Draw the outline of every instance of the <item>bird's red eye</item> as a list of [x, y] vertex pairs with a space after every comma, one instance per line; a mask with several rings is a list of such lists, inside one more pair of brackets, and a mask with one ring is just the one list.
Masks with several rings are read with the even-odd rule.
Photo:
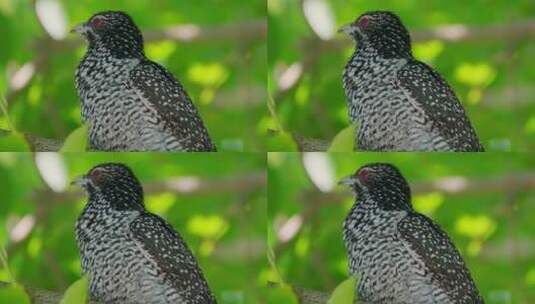
[[90, 23], [91, 23], [91, 26], [95, 29], [99, 29], [103, 28], [105, 24], [105, 20], [103, 18], [99, 17], [96, 17], [92, 19]]
[[367, 182], [369, 178], [370, 174], [370, 171], [365, 168], [362, 168], [358, 173], [358, 179], [362, 182]]
[[358, 22], [358, 26], [361, 28], [366, 28], [368, 26], [369, 22], [369, 18], [365, 16], [364, 16], [360, 18]]
[[95, 182], [99, 181], [103, 176], [103, 173], [101, 169], [95, 168], [89, 174], [91, 179]]

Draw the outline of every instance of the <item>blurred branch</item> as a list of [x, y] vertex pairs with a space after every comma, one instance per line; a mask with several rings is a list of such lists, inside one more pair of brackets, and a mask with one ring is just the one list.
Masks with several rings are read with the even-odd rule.
[[326, 151], [330, 148], [330, 144], [327, 140], [311, 138], [305, 137], [295, 133], [291, 134], [298, 145], [299, 151], [310, 152], [317, 152]]
[[[535, 19], [529, 19], [527, 20], [505, 24], [481, 26], [471, 26], [456, 24], [440, 26], [433, 29], [416, 31], [411, 31], [412, 42], [423, 42], [431, 40], [439, 40], [452, 43], [469, 42], [476, 42], [490, 40], [501, 40], [501, 41], [535, 37]], [[284, 87], [275, 92], [275, 101], [279, 101], [282, 97], [293, 89], [298, 86], [303, 76], [309, 73], [323, 53], [332, 52], [342, 52], [343, 49], [353, 46], [354, 42], [350, 38], [341, 36], [338, 38], [325, 41], [316, 37], [304, 39], [301, 43], [301, 48], [305, 55], [303, 61], [291, 64], [302, 66], [300, 72], [290, 85]]]
[[[187, 24], [167, 27], [159, 29], [147, 30], [143, 31], [143, 35], [145, 43], [164, 41], [171, 41], [183, 43], [200, 43], [207, 42], [211, 43], [215, 42], [239, 40], [239, 41], [256, 40], [264, 39], [267, 35], [267, 24], [266, 20], [250, 20], [250, 21], [231, 23], [206, 27], [193, 24]], [[55, 41], [51, 41], [48, 39], [37, 39], [35, 43], [37, 49], [41, 49], [41, 45], [45, 42], [50, 43], [48, 52], [53, 52], [72, 51], [83, 44], [82, 38], [70, 38], [65, 40]]]
[[[325, 292], [308, 289], [296, 286], [290, 286], [293, 291], [297, 297], [300, 304], [326, 304], [329, 298], [329, 294]], [[280, 284], [273, 282], [268, 282], [268, 288], [279, 288]]]
[[[33, 304], [55, 304], [60, 303], [63, 296], [61, 292], [52, 291], [25, 286], [24, 285], [25, 292], [29, 295], [30, 299]], [[0, 281], [0, 288], [7, 287], [10, 283]], [[97, 302], [89, 301], [88, 304], [97, 304]]]
[[[535, 19], [506, 24], [479, 26], [469, 26], [461, 24], [456, 24], [446, 25], [427, 30], [411, 31], [411, 40], [414, 42], [425, 42], [431, 40], [440, 40], [444, 42], [456, 43], [465, 42], [477, 42], [489, 40], [512, 40], [524, 38], [535, 38]], [[328, 41], [321, 40], [318, 38], [310, 38], [305, 41], [304, 46], [309, 46], [313, 44], [314, 48], [304, 48], [308, 50], [315, 52], [320, 51], [339, 51], [355, 44], [349, 37], [341, 37]]]
[[[167, 180], [147, 183], [143, 184], [144, 193], [149, 195], [167, 192], [176, 194], [182, 197], [190, 195], [193, 196], [205, 194], [215, 195], [215, 194], [228, 192], [235, 193], [254, 191], [265, 186], [267, 180], [265, 172], [256, 172], [254, 173], [217, 180], [211, 180], [199, 179], [195, 177], [183, 177], [171, 178]], [[85, 196], [82, 190], [75, 190], [59, 193], [46, 191], [45, 193], [38, 191], [34, 192], [35, 197], [41, 200], [45, 199], [57, 203], [71, 203]]]
[[[23, 133], [24, 137], [28, 143], [31, 151], [40, 151], [44, 152], [59, 151], [63, 145], [62, 141], [54, 139], [50, 139], [44, 138], [27, 133]], [[0, 129], [0, 137], [12, 135], [11, 131]]]
[[[412, 194], [415, 195], [438, 191], [450, 195], [467, 195], [484, 192], [487, 193], [506, 193], [526, 191], [531, 189], [535, 189], [535, 172], [523, 172], [512, 175], [508, 175], [486, 179], [468, 179], [464, 177], [447, 177], [428, 182], [411, 183]], [[333, 204], [339, 204], [345, 199], [352, 198], [353, 194], [347, 191], [341, 192], [330, 192], [326, 193], [315, 189], [313, 190], [306, 190], [302, 192], [299, 201], [307, 202], [306, 207], [300, 214], [303, 223], [307, 222], [314, 217], [317, 212], [326, 205]], [[274, 248], [275, 255], [279, 255], [291, 245], [298, 233], [294, 233], [292, 238], [288, 239], [283, 242], [280, 240]], [[301, 224], [299, 229], [305, 225]]]
[[[267, 20], [255, 20], [205, 27], [192, 24], [182, 25], [144, 31], [143, 34], [146, 42], [171, 41], [183, 43], [193, 43], [230, 41], [237, 40], [242, 41], [263, 40], [267, 35]], [[21, 68], [9, 75], [9, 83], [18, 85], [8, 87], [6, 98], [8, 105], [12, 104], [18, 95], [31, 85], [33, 78], [44, 70], [49, 64], [52, 55], [56, 55], [61, 52], [72, 51], [83, 44], [82, 38], [73, 38], [57, 41], [48, 36], [36, 39], [31, 46], [35, 51], [36, 55], [36, 59], [25, 63]], [[17, 81], [17, 75], [21, 81]]]
[[[293, 285], [289, 285], [297, 297], [300, 304], [326, 304], [330, 297], [330, 294], [326, 292], [309, 289]], [[268, 288], [277, 288], [281, 285], [279, 283], [271, 282], [267, 282]], [[366, 304], [366, 302], [360, 301], [358, 300], [353, 303], [356, 304]]]
[[[506, 193], [512, 191], [523, 191], [535, 188], [535, 172], [525, 172], [516, 174], [486, 179], [468, 179], [464, 177], [457, 177], [455, 176], [442, 178], [429, 182], [425, 182], [411, 183], [412, 194], [415, 195], [438, 191], [450, 195], [466, 195], [483, 192], [502, 193]], [[334, 203], [341, 202], [342, 200], [351, 196], [350, 192], [334, 192], [324, 193], [317, 190], [308, 190], [303, 193], [304, 197], [304, 201], [316, 201], [320, 203]]]

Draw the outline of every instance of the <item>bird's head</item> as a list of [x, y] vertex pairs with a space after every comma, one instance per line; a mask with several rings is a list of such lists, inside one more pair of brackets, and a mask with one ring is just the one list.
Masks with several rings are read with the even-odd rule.
[[386, 58], [401, 58], [412, 57], [410, 34], [397, 15], [388, 11], [371, 11], [361, 15], [353, 22], [342, 27], [339, 31], [347, 34], [355, 40], [360, 48], [365, 48], [370, 47], [374, 49]]
[[107, 11], [94, 14], [87, 22], [78, 25], [73, 28], [71, 32], [77, 33], [84, 37], [91, 47], [103, 46], [109, 50], [115, 55], [125, 57], [133, 57], [143, 55], [143, 39], [141, 31], [135, 24], [130, 16], [124, 12], [116, 11]]
[[87, 174], [75, 179], [72, 183], [80, 186], [85, 189], [91, 199], [100, 195], [114, 208], [118, 210], [143, 209], [143, 190], [141, 184], [133, 173], [126, 165], [118, 163], [105, 163], [93, 167]]
[[372, 163], [361, 167], [353, 174], [341, 180], [339, 184], [347, 186], [353, 190], [357, 196], [357, 200], [362, 203], [366, 203], [366, 198], [370, 198], [373, 203], [385, 210], [412, 210], [410, 188], [407, 182], [396, 167], [390, 164], [382, 163]]

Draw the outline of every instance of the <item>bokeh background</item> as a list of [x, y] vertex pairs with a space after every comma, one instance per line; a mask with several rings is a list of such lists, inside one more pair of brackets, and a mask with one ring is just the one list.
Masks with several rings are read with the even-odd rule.
[[397, 154], [303, 153], [270, 153], [268, 158], [269, 194], [268, 217], [268, 240], [274, 263], [270, 279], [276, 282], [284, 282], [292, 285], [330, 293], [348, 277], [348, 266], [342, 235], [342, 224], [354, 201], [354, 196], [349, 190], [335, 184], [343, 177], [353, 173], [361, 166], [370, 162], [389, 162], [397, 166], [410, 184], [413, 192], [413, 205], [416, 210], [430, 216], [446, 231], [462, 254], [479, 288], [487, 303], [535, 303], [535, 297], [535, 183], [535, 158], [526, 154], [490, 153], [484, 155], [464, 154], [462, 158], [455, 154]]
[[336, 30], [343, 25], [353, 21], [361, 14], [370, 10], [390, 10], [398, 14], [413, 36], [413, 52], [416, 58], [430, 64], [444, 76], [457, 94], [465, 108], [481, 140], [488, 151], [527, 151], [535, 149], [535, 62], [531, 59], [535, 49], [535, 2], [531, 0], [453, 1], [429, 0], [300, 0], [268, 0], [268, 65], [270, 114], [263, 119], [265, 128], [271, 130], [270, 151], [286, 151], [298, 149], [310, 142], [317, 149], [324, 150], [336, 135], [348, 126], [346, 101], [342, 86], [342, 71], [354, 50], [354, 42], [344, 34], [337, 34]]
[[[0, 52], [0, 91], [1, 95], [0, 130], [14, 130], [45, 138], [61, 140], [81, 125], [78, 99], [74, 85], [74, 72], [85, 51], [86, 47], [81, 38], [68, 32], [75, 25], [86, 21], [94, 13], [105, 10], [121, 10], [128, 13], [145, 34], [146, 55], [151, 59], [165, 66], [180, 80], [199, 110], [212, 138], [220, 151], [256, 151], [264, 149], [257, 126], [258, 121], [266, 112], [266, 42], [265, 1], [216, 0], [182, 1], [161, 0], [147, 1], [34, 0], [30, 1], [5, 0], [0, 2], [0, 34], [2, 41]], [[26, 148], [14, 138], [5, 138], [6, 132], [0, 131], [0, 151]]]
[[[84, 174], [96, 164], [113, 161], [127, 163], [144, 186], [146, 208], [164, 218], [180, 233], [194, 253], [219, 303], [262, 303], [261, 295], [266, 283], [258, 276], [266, 266], [266, 193], [265, 156], [251, 153], [218, 153], [216, 158], [207, 154], [150, 154], [138, 153], [124, 154], [86, 153], [82, 154], [26, 153], [0, 153], [0, 191], [2, 195], [0, 207], [0, 246], [8, 253], [9, 269], [17, 281], [24, 286], [61, 292], [80, 277], [80, 262], [74, 235], [75, 222], [87, 200], [81, 189], [68, 184], [75, 177]], [[0, 281], [10, 281], [8, 270], [0, 265]]]

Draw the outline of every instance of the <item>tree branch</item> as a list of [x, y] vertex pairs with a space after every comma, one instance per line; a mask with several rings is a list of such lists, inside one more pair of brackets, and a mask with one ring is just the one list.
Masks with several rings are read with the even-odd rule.
[[[24, 286], [25, 291], [29, 295], [30, 299], [33, 304], [55, 304], [60, 303], [63, 296], [63, 294], [59, 292]], [[0, 288], [7, 287], [11, 283], [0, 281]], [[99, 304], [93, 301], [89, 301], [88, 304]]]
[[[512, 191], [523, 191], [535, 188], [535, 172], [525, 172], [521, 173], [509, 175], [486, 179], [468, 179], [464, 177], [446, 177], [430, 182], [425, 182], [411, 183], [411, 187], [413, 195], [423, 194], [431, 192], [442, 192], [449, 195], [466, 195], [484, 192], [505, 193]], [[339, 203], [352, 194], [346, 192], [332, 192], [326, 193], [315, 190], [308, 190], [303, 193], [303, 201], [316, 201], [319, 203]]]
[[[482, 26], [469, 26], [461, 24], [453, 24], [441, 26], [426, 30], [411, 31], [411, 40], [414, 42], [424, 42], [432, 40], [439, 40], [450, 43], [473, 42], [503, 40], [512, 40], [524, 38], [535, 38], [535, 19], [526, 20], [507, 24], [502, 24]], [[339, 51], [345, 48], [350, 47], [355, 44], [351, 39], [344, 37], [337, 38], [325, 41], [315, 37], [305, 40], [304, 46], [309, 46], [313, 44], [314, 48], [305, 48], [305, 50], [312, 50], [314, 54], [318, 51]]]
[[[149, 195], [167, 192], [176, 194], [181, 196], [214, 195], [221, 193], [244, 193], [257, 190], [265, 186], [267, 180], [265, 172], [256, 172], [254, 173], [246, 174], [218, 180], [211, 180], [199, 179], [195, 177], [183, 177], [171, 178], [167, 180], [147, 183], [143, 184], [144, 193]], [[58, 193], [45, 190], [43, 191], [37, 191], [33, 194], [36, 199], [43, 200], [52, 201], [56, 203], [71, 203], [85, 196], [82, 190], [74, 190]]]
[[[293, 291], [297, 297], [300, 304], [326, 304], [329, 298], [329, 294], [325, 292], [308, 289], [296, 286], [290, 286]], [[279, 288], [281, 284], [274, 282], [267, 282], [268, 288]]]
[[299, 151], [312, 152], [317, 152], [326, 151], [330, 148], [330, 143], [326, 140], [305, 137], [296, 133], [293, 133], [292, 136], [297, 144]]
[[[503, 24], [482, 26], [471, 26], [455, 24], [442, 26], [432, 29], [427, 30], [411, 31], [412, 42], [423, 42], [431, 40], [439, 40], [452, 43], [469, 42], [475, 42], [491, 40], [513, 40], [525, 38], [535, 37], [535, 18], [507, 24]], [[344, 49], [352, 46], [355, 43], [350, 39], [346, 37], [342, 37], [326, 41], [322, 40], [317, 37], [303, 39], [300, 46], [304, 54], [303, 59], [299, 62], [295, 62], [290, 66], [297, 66], [301, 67], [296, 73], [292, 79], [291, 84], [280, 87], [274, 94], [274, 100], [277, 102], [283, 99], [285, 95], [289, 93], [298, 86], [303, 76], [310, 72], [317, 65], [315, 64], [324, 53], [331, 52], [340, 52]], [[310, 138], [306, 138], [306, 143], [301, 143], [307, 145], [311, 145], [314, 151], [318, 150], [323, 151], [321, 142], [316, 139]], [[317, 145], [320, 149], [314, 149]], [[304, 137], [301, 141], [305, 141]], [[281, 73], [281, 76], [286, 73]]]
[[[330, 297], [330, 294], [326, 292], [310, 289], [305, 288], [293, 285], [289, 285], [297, 297], [300, 304], [326, 304]], [[267, 282], [268, 288], [278, 288], [281, 284], [274, 282]], [[357, 300], [353, 304], [366, 304], [366, 302]]]
[[[252, 20], [248, 21], [206, 27], [193, 24], [188, 24], [172, 26], [159, 29], [144, 30], [143, 35], [145, 43], [165, 41], [171, 41], [183, 43], [208, 43], [239, 40], [240, 41], [247, 41], [264, 39], [267, 35], [267, 24], [266, 20]], [[37, 39], [34, 43], [36, 49], [40, 49], [44, 44], [49, 48], [48, 51], [52, 53], [57, 52], [70, 51], [82, 45], [84, 40], [77, 38], [71, 38], [57, 41], [46, 38]]]
[[[183, 43], [208, 43], [239, 40], [240, 41], [249, 41], [265, 39], [267, 35], [267, 21], [259, 19], [229, 24], [225, 24], [207, 27], [191, 24], [173, 26], [161, 29], [146, 30], [143, 34], [146, 42], [173, 41]], [[18, 95], [31, 85], [33, 78], [49, 65], [51, 55], [67, 51], [71, 51], [83, 44], [82, 38], [71, 38], [57, 41], [46, 35], [45, 37], [36, 39], [32, 44], [33, 50], [39, 50], [34, 60], [29, 61], [24, 64], [16, 71], [9, 76], [9, 84], [13, 84], [15, 78], [17, 81], [17, 85], [13, 87], [8, 87], [6, 94], [6, 99], [8, 107], [12, 105]], [[33, 151], [57, 151], [61, 147], [56, 140], [50, 142], [46, 139], [33, 135], [29, 141]], [[242, 90], [239, 94], [256, 94], [257, 92], [248, 91], [246, 92]], [[217, 103], [221, 106], [221, 97]]]
[[[23, 133], [25, 139], [28, 144], [31, 151], [50, 152], [54, 152], [60, 150], [63, 144], [62, 140], [50, 139], [41, 137], [31, 134], [27, 133]], [[11, 136], [12, 132], [8, 130], [0, 129], [0, 137]]]

